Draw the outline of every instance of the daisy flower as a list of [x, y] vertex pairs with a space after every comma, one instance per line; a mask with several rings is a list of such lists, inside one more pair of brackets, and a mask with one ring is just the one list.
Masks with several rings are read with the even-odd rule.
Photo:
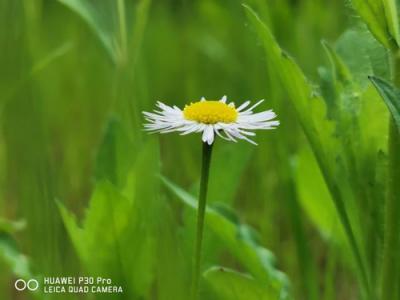
[[149, 123], [144, 125], [147, 131], [165, 133], [174, 132], [178, 132], [182, 135], [186, 135], [192, 133], [202, 133], [202, 141], [209, 145], [213, 144], [216, 135], [226, 140], [235, 142], [241, 139], [256, 145], [254, 141], [249, 138], [255, 136], [254, 130], [263, 130], [274, 129], [280, 124], [278, 120], [273, 120], [277, 115], [271, 110], [264, 111], [256, 113], [252, 111], [265, 100], [261, 100], [250, 107], [250, 101], [245, 102], [236, 108], [233, 102], [227, 103], [227, 97], [225, 96], [220, 100], [207, 100], [203, 98], [199, 101], [185, 106], [182, 110], [176, 106], [169, 106], [161, 102], [157, 102], [158, 109], [153, 112], [142, 112]]
[[249, 138], [255, 136], [254, 130], [262, 130], [274, 129], [280, 124], [278, 120], [274, 120], [277, 115], [271, 110], [264, 111], [256, 113], [252, 111], [264, 101], [262, 99], [250, 107], [250, 101], [246, 101], [237, 108], [233, 102], [227, 103], [227, 97], [223, 96], [221, 100], [207, 100], [203, 97], [200, 101], [186, 105], [183, 110], [175, 106], [169, 106], [161, 102], [157, 102], [158, 110], [151, 112], [143, 112], [144, 116], [148, 123], [144, 125], [147, 131], [165, 133], [174, 132], [178, 132], [182, 135], [186, 135], [192, 133], [202, 133], [203, 148], [202, 161], [197, 217], [197, 222], [196, 241], [194, 250], [195, 256], [193, 271], [191, 294], [191, 299], [198, 299], [198, 294], [201, 269], [201, 260], [203, 233], [204, 220], [206, 205], [209, 172], [211, 160], [213, 144], [216, 135], [224, 139], [235, 142], [241, 139], [256, 145], [254, 141]]

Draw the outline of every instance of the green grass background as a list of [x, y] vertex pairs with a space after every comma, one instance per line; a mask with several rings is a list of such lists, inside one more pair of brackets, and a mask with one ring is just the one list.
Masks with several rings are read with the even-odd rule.
[[[0, 299], [188, 299], [195, 233], [195, 199], [198, 188], [201, 158], [200, 136], [148, 135], [142, 129], [142, 110], [153, 110], [156, 100], [180, 106], [200, 98], [218, 99], [224, 95], [239, 105], [244, 100], [266, 99], [259, 109], [275, 109], [282, 124], [276, 131], [258, 132], [257, 147], [244, 142], [233, 143], [217, 140], [212, 161], [208, 202], [210, 209], [206, 221], [201, 299], [372, 299], [378, 292], [383, 234], [383, 217], [387, 159], [388, 111], [366, 75], [390, 78], [387, 53], [361, 22], [348, 0], [244, 0], [259, 16], [259, 20], [239, 0], [139, 0], [135, 1], [111, 0], [0, 0]], [[108, 277], [125, 289], [124, 295], [55, 295], [14, 291], [14, 279], [47, 276], [77, 276], [81, 274]], [[361, 259], [356, 256], [337, 204], [343, 203]], [[285, 53], [290, 53], [308, 78], [305, 82], [299, 70], [287, 64]], [[276, 46], [259, 21], [267, 25], [284, 52]], [[364, 287], [362, 266], [373, 292]], [[219, 266], [236, 271], [223, 271]]]

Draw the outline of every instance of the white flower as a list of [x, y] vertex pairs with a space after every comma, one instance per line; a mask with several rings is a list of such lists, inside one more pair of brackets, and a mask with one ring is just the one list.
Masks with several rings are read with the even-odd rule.
[[273, 120], [277, 115], [271, 110], [254, 113], [252, 110], [265, 100], [261, 100], [252, 106], [248, 108], [250, 101], [245, 102], [237, 108], [235, 106], [233, 102], [226, 104], [227, 98], [225, 95], [221, 100], [217, 101], [206, 100], [203, 98], [199, 101], [186, 105], [183, 110], [175, 106], [171, 107], [160, 102], [156, 102], [159, 109], [152, 112], [143, 112], [145, 118], [149, 123], [144, 125], [147, 131], [165, 133], [179, 131], [181, 135], [202, 132], [202, 141], [211, 145], [215, 139], [215, 134], [226, 140], [237, 142], [236, 139], [243, 139], [253, 144], [257, 144], [247, 137], [256, 135], [253, 130], [265, 129], [263, 130], [274, 129], [280, 124], [278, 120]]

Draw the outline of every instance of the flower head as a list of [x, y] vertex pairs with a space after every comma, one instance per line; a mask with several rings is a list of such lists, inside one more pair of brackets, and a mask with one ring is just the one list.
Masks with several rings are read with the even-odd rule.
[[245, 102], [236, 109], [234, 102], [227, 103], [227, 97], [225, 96], [220, 100], [205, 100], [203, 97], [200, 101], [189, 104], [182, 110], [176, 106], [171, 107], [160, 102], [156, 102], [159, 109], [153, 112], [143, 112], [148, 123], [144, 125], [146, 130], [153, 132], [167, 133], [176, 131], [183, 135], [202, 132], [202, 141], [211, 145], [217, 135], [226, 140], [232, 141], [236, 142], [237, 139], [243, 139], [253, 144], [257, 144], [247, 137], [256, 135], [252, 130], [269, 129], [274, 129], [280, 124], [278, 120], [273, 120], [277, 115], [271, 110], [254, 113], [252, 110], [264, 101], [262, 100], [248, 108], [250, 101]]

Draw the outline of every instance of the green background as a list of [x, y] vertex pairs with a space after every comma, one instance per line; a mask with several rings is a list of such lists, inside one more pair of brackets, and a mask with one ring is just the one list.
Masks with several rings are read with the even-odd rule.
[[[203, 96], [212, 100], [226, 96], [238, 105], [247, 100], [267, 99], [258, 109], [276, 111], [281, 124], [277, 130], [257, 132], [257, 147], [245, 142], [230, 143], [217, 138], [212, 159], [202, 268], [201, 299], [325, 299], [372, 299], [379, 294], [385, 218], [384, 207], [388, 178], [388, 109], [366, 76], [374, 75], [390, 80], [388, 53], [364, 25], [348, 0], [254, 0], [240, 1], [218, 0], [140, 0], [134, 1], [114, 0], [0, 0], [0, 299], [188, 299], [195, 237], [196, 207], [201, 161], [201, 135], [149, 135], [143, 131], [143, 111], [153, 111], [157, 100], [180, 107]], [[106, 276], [125, 289], [122, 295], [56, 295], [14, 290], [16, 278], [41, 278], [45, 276], [81, 276]], [[293, 56], [301, 70], [287, 58]]]

